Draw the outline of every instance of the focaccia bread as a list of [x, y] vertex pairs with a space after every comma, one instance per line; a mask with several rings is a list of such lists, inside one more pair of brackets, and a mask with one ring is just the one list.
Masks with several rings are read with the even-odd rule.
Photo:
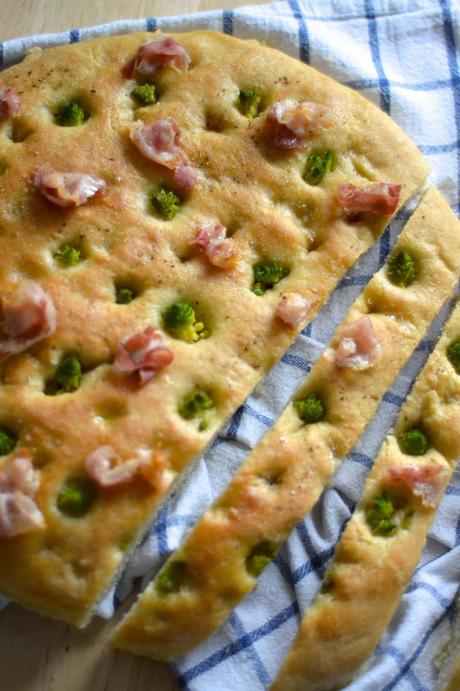
[[352, 306], [328, 348], [322, 354], [275, 425], [245, 461], [226, 490], [206, 512], [119, 625], [113, 636], [114, 646], [136, 653], [167, 660], [188, 652], [217, 629], [246, 594], [256, 586], [258, 574], [267, 566], [298, 521], [311, 509], [345, 456], [352, 448], [376, 411], [382, 397], [452, 290], [460, 273], [460, 223], [437, 191], [431, 187], [403, 230], [388, 262], [371, 280]]
[[360, 500], [337, 546], [333, 560], [324, 577], [321, 589], [302, 620], [298, 634], [272, 687], [273, 691], [326, 691], [343, 688], [372, 653], [391, 618], [418, 562], [437, 508], [451, 477], [460, 453], [460, 305], [457, 305], [443, 331], [442, 336], [421, 372], [410, 395], [400, 411], [393, 433], [386, 438], [365, 483]]
[[0, 591], [22, 604], [81, 626], [118, 575], [125, 560], [147, 528], [153, 511], [178, 472], [202, 449], [319, 308], [342, 275], [381, 233], [392, 215], [424, 181], [428, 169], [418, 150], [389, 118], [357, 94], [275, 50], [215, 33], [198, 32], [165, 38], [162, 34], [131, 34], [32, 52], [22, 63], [3, 72], [0, 93], [0, 294], [2, 298], [0, 345]]

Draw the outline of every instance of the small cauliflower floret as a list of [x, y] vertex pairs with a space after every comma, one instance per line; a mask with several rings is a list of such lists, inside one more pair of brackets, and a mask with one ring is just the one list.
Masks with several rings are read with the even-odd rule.
[[34, 496], [39, 486], [39, 472], [32, 466], [32, 458], [27, 450], [23, 449], [17, 452], [14, 458], [0, 468], [0, 537], [9, 538], [28, 532], [39, 527], [44, 527], [44, 517], [34, 500]]
[[421, 429], [415, 427], [398, 436], [398, 443], [402, 452], [409, 455], [416, 456], [425, 455], [429, 447], [429, 442], [426, 435]]
[[187, 572], [187, 566], [185, 561], [179, 560], [175, 560], [173, 561], [169, 561], [162, 569], [158, 575], [156, 581], [156, 588], [161, 593], [168, 594], [177, 592], [180, 588], [183, 582]]
[[249, 574], [254, 577], [258, 577], [274, 558], [276, 554], [276, 548], [268, 542], [262, 542], [252, 548], [249, 554], [246, 558], [246, 568]]
[[305, 298], [300, 294], [295, 292], [287, 292], [282, 295], [275, 312], [275, 315], [285, 323], [290, 326], [297, 327], [306, 317], [312, 305], [312, 301]]
[[45, 391], [47, 395], [53, 395], [61, 393], [70, 393], [78, 389], [81, 383], [82, 375], [82, 369], [79, 360], [74, 356], [68, 356], [63, 358], [57, 367], [54, 379], [47, 383]]
[[447, 352], [447, 358], [451, 363], [455, 370], [457, 374], [460, 374], [460, 339], [457, 339], [451, 343], [448, 347]]
[[203, 224], [193, 242], [196, 245], [203, 251], [210, 263], [219, 268], [226, 269], [230, 269], [234, 268], [238, 255], [234, 241], [226, 237], [227, 229], [221, 224], [209, 223]]
[[328, 119], [329, 109], [325, 106], [310, 102], [298, 102], [292, 99], [287, 99], [273, 104], [267, 114], [265, 123], [268, 136], [275, 146], [284, 150], [300, 149], [305, 147], [310, 139], [318, 134], [331, 124]]
[[166, 220], [172, 220], [180, 210], [181, 201], [178, 195], [171, 190], [167, 190], [166, 188], [161, 188], [152, 195], [152, 204], [160, 215]]
[[261, 99], [261, 95], [254, 90], [240, 90], [239, 95], [239, 103], [242, 113], [250, 120], [254, 119], [259, 114], [259, 110]]
[[20, 105], [20, 100], [15, 88], [6, 86], [0, 79], [0, 122], [8, 117], [15, 115], [19, 111]]
[[9, 454], [13, 450], [16, 445], [17, 441], [17, 435], [11, 430], [4, 427], [0, 427], [0, 456]]
[[180, 301], [170, 306], [163, 314], [164, 327], [173, 337], [190, 343], [198, 341], [199, 339], [206, 338], [208, 334], [205, 330], [203, 322], [197, 320], [194, 308], [187, 302]]
[[35, 174], [34, 181], [34, 185], [47, 200], [60, 207], [65, 209], [74, 208], [82, 205], [93, 198], [100, 198], [106, 195], [107, 186], [104, 180], [98, 176], [82, 173], [47, 171], [39, 171]]
[[307, 159], [306, 168], [303, 177], [306, 182], [311, 185], [318, 185], [323, 179], [326, 174], [332, 170], [333, 159], [333, 155], [331, 151], [327, 150], [322, 152], [315, 152], [309, 155]]
[[381, 348], [374, 330], [371, 319], [366, 316], [350, 325], [342, 331], [340, 339], [335, 352], [335, 362], [337, 366], [359, 370], [363, 370], [371, 367], [381, 350]]
[[131, 91], [131, 95], [139, 104], [144, 105], [151, 105], [156, 103], [155, 85], [149, 84], [143, 84], [137, 86]]
[[387, 473], [386, 480], [387, 483], [402, 483], [411, 490], [414, 495], [420, 498], [424, 506], [433, 508], [437, 506], [449, 476], [448, 468], [430, 463], [426, 465], [410, 464], [399, 467], [389, 468]]
[[394, 284], [401, 287], [406, 287], [413, 283], [417, 275], [417, 269], [415, 260], [410, 254], [405, 251], [401, 251], [392, 255], [388, 262], [387, 274], [390, 281]]
[[74, 266], [81, 261], [81, 251], [76, 247], [72, 245], [68, 244], [64, 244], [53, 255], [57, 262], [62, 266], [68, 268]]
[[144, 385], [154, 377], [157, 372], [170, 364], [173, 360], [173, 353], [167, 345], [160, 331], [148, 325], [143, 331], [123, 339], [118, 343], [113, 366], [116, 372], [123, 375], [137, 375], [140, 386]]
[[396, 531], [397, 525], [394, 519], [398, 510], [394, 507], [394, 501], [387, 490], [383, 490], [374, 500], [371, 507], [366, 514], [366, 520], [372, 530], [373, 534], [384, 537], [392, 535]]
[[186, 71], [191, 61], [190, 57], [184, 48], [173, 38], [168, 37], [158, 41], [148, 42], [139, 48], [136, 57], [127, 64], [123, 69], [123, 73], [126, 78], [133, 78], [136, 74], [147, 78], [152, 76], [161, 69], [169, 65], [173, 66], [177, 71]]
[[181, 402], [178, 410], [180, 415], [187, 420], [198, 418], [200, 420], [199, 425], [200, 431], [206, 429], [209, 423], [209, 415], [208, 411], [214, 407], [214, 403], [211, 397], [202, 389], [196, 389], [195, 391], [185, 396]]
[[151, 462], [152, 453], [150, 449], [144, 447], [140, 447], [134, 452], [134, 457], [122, 462], [116, 463], [116, 452], [110, 445], [104, 445], [96, 449], [88, 455], [85, 461], [85, 468], [88, 475], [99, 486], [105, 488], [116, 486], [130, 482], [144, 470], [149, 467]]
[[325, 407], [321, 399], [316, 394], [312, 393], [305, 398], [296, 400], [292, 403], [298, 415], [304, 422], [309, 424], [318, 422], [324, 418], [325, 414]]
[[271, 289], [290, 273], [290, 269], [277, 262], [271, 262], [266, 264], [262, 263], [255, 264], [253, 268], [254, 280], [252, 291], [259, 296], [263, 295], [267, 289]]
[[358, 188], [354, 185], [350, 183], [344, 184], [339, 187], [337, 191], [337, 200], [342, 209], [348, 213], [353, 214], [357, 214], [366, 212], [378, 215], [390, 215], [396, 210], [399, 200], [401, 184], [382, 183], [376, 183], [364, 188]]
[[[34, 344], [55, 333], [57, 322], [55, 306], [51, 296], [43, 290], [39, 283], [31, 282], [26, 282], [18, 285], [14, 293], [10, 295], [6, 294], [0, 297], [0, 355], [7, 355], [24, 351]], [[5, 338], [1, 338], [2, 331]]]
[[62, 486], [57, 497], [57, 507], [60, 512], [72, 518], [78, 518], [83, 516], [88, 513], [95, 501], [97, 494], [97, 490], [94, 482], [84, 477], [74, 477], [67, 480]]
[[57, 109], [55, 115], [55, 120], [58, 125], [63, 126], [77, 126], [82, 124], [87, 118], [85, 111], [78, 103], [68, 101], [61, 104]]

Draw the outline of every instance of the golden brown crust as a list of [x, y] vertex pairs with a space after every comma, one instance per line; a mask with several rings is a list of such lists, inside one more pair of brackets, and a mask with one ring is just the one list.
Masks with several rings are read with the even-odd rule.
[[418, 258], [418, 277], [408, 288], [395, 287], [388, 279], [386, 266], [376, 274], [352, 306], [331, 343], [336, 346], [344, 330], [365, 315], [370, 317], [382, 349], [372, 367], [364, 371], [337, 367], [329, 349], [322, 354], [293, 399], [297, 399], [313, 392], [322, 396], [327, 411], [325, 421], [305, 426], [290, 403], [275, 425], [244, 463], [227, 489], [206, 512], [180, 547], [172, 556], [169, 563], [179, 560], [187, 563], [187, 576], [183, 586], [178, 592], [167, 594], [158, 591], [158, 578], [150, 584], [115, 632], [112, 642], [119, 648], [161, 659], [170, 659], [187, 652], [209, 636], [227, 617], [240, 600], [255, 586], [257, 581], [247, 570], [245, 560], [255, 546], [267, 542], [277, 550], [297, 522], [310, 510], [341, 461], [354, 445], [378, 407], [381, 398], [415, 347], [454, 286], [460, 271], [460, 254], [457, 250], [460, 224], [437, 191], [430, 189], [403, 231], [394, 251], [406, 250]]
[[[389, 118], [359, 96], [288, 57], [263, 46], [214, 33], [198, 32], [176, 36], [192, 57], [191, 71], [182, 74], [167, 67], [154, 79], [161, 97], [157, 105], [134, 110], [130, 92], [135, 83], [122, 77], [121, 69], [152, 34], [136, 34], [107, 38], [30, 53], [24, 62], [1, 73], [3, 81], [17, 90], [21, 99], [20, 114], [0, 125], [0, 241], [0, 291], [20, 278], [36, 279], [53, 298], [58, 312], [58, 329], [52, 337], [1, 365], [0, 407], [4, 412], [0, 423], [12, 426], [42, 469], [37, 501], [46, 519], [46, 529], [0, 542], [0, 590], [24, 605], [83, 626], [134, 545], [172, 476], [197, 454], [291, 342], [297, 332], [273, 317], [281, 290], [296, 291], [315, 301], [309, 316], [313, 316], [343, 274], [382, 231], [389, 218], [367, 218], [348, 223], [332, 200], [339, 183], [378, 180], [402, 183], [401, 204], [422, 184], [428, 169], [418, 150]], [[315, 146], [334, 149], [337, 165], [318, 187], [307, 186], [302, 177], [307, 152], [274, 153], [260, 140], [263, 115], [250, 126], [236, 106], [239, 89], [255, 86], [262, 91], [265, 108], [284, 90], [292, 97], [331, 104], [335, 125], [315, 140]], [[173, 364], [140, 390], [112, 374], [111, 363], [117, 341], [150, 325], [161, 328], [161, 312], [178, 298], [197, 301], [212, 335], [194, 345], [168, 338], [174, 357]], [[127, 139], [134, 119], [151, 122], [160, 116], [173, 116], [181, 129], [184, 148], [200, 175], [197, 187], [187, 197], [181, 211], [172, 222], [164, 222], [151, 211], [149, 196], [169, 176], [139, 155]], [[101, 491], [95, 507], [83, 519], [66, 518], [56, 508], [56, 494], [68, 476], [82, 472], [85, 457], [98, 446], [109, 442], [124, 460], [141, 444], [153, 447], [158, 479], [154, 488], [140, 480], [118, 489]], [[108, 184], [108, 195], [69, 212], [53, 207], [31, 187], [31, 174], [40, 167], [101, 175]], [[189, 248], [199, 222], [208, 217], [231, 227], [242, 258], [233, 272], [215, 270]], [[78, 354], [89, 371], [77, 393], [51, 397], [43, 394], [44, 381], [52, 375], [62, 354]], [[206, 432], [178, 416], [178, 401], [197, 384], [213, 391], [217, 412]], [[250, 291], [253, 263], [261, 259], [286, 261], [293, 269], [281, 285], [260, 298]], [[58, 127], [52, 117], [57, 104], [77, 98], [89, 109], [91, 117], [80, 127]], [[83, 245], [87, 259], [72, 269], [61, 269], [52, 257], [58, 246], [77, 238]], [[114, 305], [114, 282], [132, 280], [142, 294], [128, 306]]]
[[[325, 691], [342, 688], [354, 676], [373, 651], [391, 618], [419, 560], [430, 527], [442, 494], [451, 478], [460, 449], [460, 378], [446, 356], [447, 347], [460, 336], [460, 306], [457, 306], [443, 331], [443, 335], [418, 378], [413, 390], [398, 417], [394, 433], [388, 436], [365, 483], [361, 499], [337, 546], [335, 555], [325, 577], [332, 585], [328, 592], [318, 594], [303, 618], [298, 635], [273, 686], [273, 691]], [[382, 488], [388, 488], [389, 469], [411, 468], [417, 466], [439, 466], [439, 498], [430, 507], [414, 494], [406, 498], [414, 512], [406, 525], [386, 537], [373, 534], [366, 519], [366, 512]], [[401, 451], [396, 437], [416, 424], [423, 427], [432, 445], [424, 456], [408, 456]]]

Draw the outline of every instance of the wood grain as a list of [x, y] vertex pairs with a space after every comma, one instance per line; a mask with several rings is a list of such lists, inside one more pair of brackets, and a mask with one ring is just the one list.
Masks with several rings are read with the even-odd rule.
[[[14, 605], [9, 605], [0, 615], [0, 690], [6, 691], [176, 691], [178, 687], [170, 669], [167, 665], [113, 651], [106, 644], [114, 622], [94, 621], [87, 629], [80, 631], [63, 623], [48, 620]], [[204, 11], [226, 7], [236, 7], [247, 3], [236, 0], [122, 0], [0, 0], [0, 40], [44, 33], [57, 32], [120, 19], [129, 19]], [[250, 0], [254, 4], [265, 0]], [[123, 612], [129, 606], [129, 602], [124, 605]], [[115, 620], [121, 616], [121, 610]]]
[[231, 8], [250, 3], [259, 4], [265, 0], [248, 0], [244, 3], [240, 0], [177, 0], [173, 2], [169, 0], [0, 0], [0, 40], [43, 33], [66, 31], [73, 28], [78, 28], [120, 19], [131, 19], [166, 16], [217, 9], [224, 7]]

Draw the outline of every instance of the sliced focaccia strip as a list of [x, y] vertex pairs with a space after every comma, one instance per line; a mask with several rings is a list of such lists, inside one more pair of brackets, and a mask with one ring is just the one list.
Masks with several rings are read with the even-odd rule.
[[460, 252], [456, 249], [460, 231], [458, 222], [437, 191], [431, 188], [404, 229], [388, 264], [377, 273], [354, 303], [328, 349], [322, 355], [276, 424], [246, 460], [225, 492], [204, 515], [139, 599], [115, 632], [113, 642], [117, 647], [161, 659], [170, 659], [188, 651], [209, 636], [227, 617], [236, 605], [256, 584], [256, 577], [270, 561], [296, 523], [310, 510], [341, 461], [354, 445], [376, 410], [381, 398], [453, 288], [460, 269]]
[[359, 672], [360, 668], [373, 651], [392, 616], [419, 560], [428, 532], [445, 489], [450, 481], [460, 450], [460, 305], [458, 305], [445, 327], [441, 338], [418, 378], [397, 419], [394, 432], [387, 437], [366, 480], [360, 501], [337, 546], [334, 558], [325, 575], [321, 590], [305, 614], [297, 636], [272, 687], [273, 691], [304, 691], [340, 689]]
[[[33, 499], [44, 518], [43, 525], [16, 538], [0, 537], [0, 590], [26, 606], [83, 625], [147, 527], [153, 510], [176, 475], [206, 444], [288, 346], [308, 318], [314, 315], [342, 275], [382, 232], [392, 214], [423, 182], [428, 168], [417, 149], [388, 117], [356, 94], [290, 58], [261, 45], [211, 33], [199, 32], [169, 37], [147, 34], [112, 37], [30, 53], [23, 63], [1, 73], [6, 87], [20, 95], [20, 109], [10, 108], [0, 123], [0, 295], [20, 290], [17, 283], [32, 280], [45, 292], [56, 313], [56, 330], [19, 353], [8, 352], [0, 365], [0, 425], [30, 453], [41, 480]], [[32, 335], [22, 314], [0, 337]]]

